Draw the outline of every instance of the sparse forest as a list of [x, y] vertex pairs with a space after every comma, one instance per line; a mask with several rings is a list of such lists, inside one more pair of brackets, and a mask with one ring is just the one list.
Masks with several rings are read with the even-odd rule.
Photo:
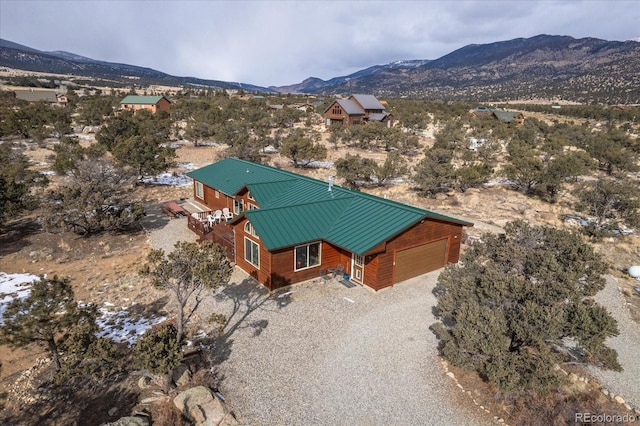
[[[148, 184], [147, 179], [163, 173], [182, 175], [184, 164], [197, 161], [200, 166], [228, 156], [268, 164], [323, 179], [335, 176], [337, 184], [437, 211], [468, 216], [480, 226], [469, 229], [460, 266], [450, 266], [441, 273], [436, 291], [440, 324], [435, 326], [444, 358], [498, 387], [500, 393], [523, 403], [529, 391], [552, 396], [564, 383], [553, 367], [565, 363], [587, 363], [619, 370], [615, 352], [604, 341], [618, 332], [615, 320], [592, 299], [603, 286], [602, 274], [621, 274], [622, 264], [609, 265], [618, 255], [630, 260], [635, 255], [627, 247], [640, 231], [640, 127], [637, 107], [620, 109], [599, 105], [568, 105], [556, 110], [547, 105], [501, 105], [526, 113], [521, 126], [471, 114], [477, 103], [387, 98], [387, 110], [393, 115], [394, 125], [326, 126], [322, 115], [330, 99], [291, 95], [268, 95], [262, 98], [185, 87], [171, 95], [171, 114], [116, 112], [119, 96], [69, 94], [70, 103], [63, 107], [21, 101], [0, 95], [0, 238], [3, 258], [40, 268], [38, 275], [63, 268], [90, 276], [94, 264], [113, 265], [109, 284], [128, 300], [127, 293], [160, 295], [157, 310], [171, 318], [131, 344], [97, 336], [95, 300], [78, 301], [72, 289], [90, 285], [74, 278], [45, 278], [32, 285], [31, 296], [15, 300], [0, 313], [3, 322], [0, 343], [16, 348], [46, 347], [56, 368], [44, 383], [54, 393], [73, 392], [61, 382], [77, 384], [78, 395], [93, 386], [106, 393], [106, 384], [121, 384], [133, 368], [148, 371], [167, 393], [175, 384], [171, 374], [180, 363], [188, 341], [196, 340], [192, 326], [202, 296], [223, 293], [233, 270], [220, 246], [181, 244], [171, 254], [151, 249], [140, 223], [151, 204], [190, 195], [191, 188], [168, 189]], [[95, 280], [83, 295], [104, 299], [103, 271], [94, 271]], [[84, 255], [92, 261], [76, 268], [72, 245], [92, 244]], [[127, 264], [118, 264], [117, 258], [137, 243], [137, 256]], [[45, 252], [22, 241], [35, 236], [53, 246]], [[130, 304], [132, 315], [144, 316], [149, 313]], [[216, 369], [211, 356], [200, 371]], [[0, 268], [13, 268], [8, 260], [0, 263]], [[498, 228], [505, 233], [482, 233]], [[6, 391], [0, 400], [7, 407]]]

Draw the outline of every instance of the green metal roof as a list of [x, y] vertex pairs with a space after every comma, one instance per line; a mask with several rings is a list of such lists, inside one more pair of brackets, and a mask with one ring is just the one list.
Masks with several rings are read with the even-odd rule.
[[515, 111], [504, 111], [494, 108], [490, 108], [491, 112], [500, 120], [504, 122], [509, 123], [515, 120], [516, 118], [520, 113], [521, 112]]
[[147, 104], [154, 105], [158, 103], [164, 96], [149, 96], [128, 95], [124, 99], [120, 101], [120, 104]]
[[326, 233], [350, 202], [349, 198], [327, 202], [320, 201], [297, 205], [267, 209], [262, 208], [245, 212], [246, 216], [254, 227], [262, 242], [270, 250], [286, 247], [315, 240], [324, 239]]
[[[353, 192], [335, 185], [334, 184], [331, 191], [328, 190], [328, 183], [311, 179], [298, 179], [289, 183], [288, 187], [279, 188], [280, 192], [277, 196], [270, 199], [264, 205], [260, 204], [261, 208], [271, 208], [284, 207], [303, 204], [312, 201], [329, 201], [346, 197], [353, 197]], [[249, 184], [249, 188], [254, 187]]]
[[269, 251], [321, 239], [358, 254], [363, 254], [423, 219], [428, 218], [468, 226], [472, 223], [360, 192], [352, 191], [336, 185], [329, 190], [329, 183], [274, 168], [233, 158], [229, 158], [188, 173], [192, 178], [233, 197], [246, 186], [260, 205], [260, 209], [246, 211], [245, 215], [253, 225], [262, 242]]
[[272, 182], [256, 183], [252, 183], [247, 185], [253, 197], [261, 207], [268, 205], [270, 201], [275, 199], [289, 188], [297, 181], [292, 179], [290, 180], [285, 180]]
[[244, 187], [254, 183], [266, 183], [280, 181], [290, 180], [298, 175], [293, 174], [274, 168], [253, 163], [233, 158], [228, 158], [223, 160], [190, 172], [186, 174], [195, 180], [199, 181], [228, 195], [233, 196], [239, 192]]
[[358, 254], [363, 254], [421, 220], [424, 216], [425, 211], [415, 208], [402, 208], [392, 203], [374, 200], [363, 197], [354, 197], [349, 205], [326, 232], [325, 239]]

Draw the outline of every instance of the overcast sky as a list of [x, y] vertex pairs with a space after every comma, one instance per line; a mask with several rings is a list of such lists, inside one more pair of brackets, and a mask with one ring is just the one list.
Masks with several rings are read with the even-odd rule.
[[346, 75], [367, 67], [407, 59], [436, 59], [468, 44], [482, 44], [541, 34], [568, 35], [576, 38], [593, 37], [608, 40], [640, 40], [640, 0], [584, 1], [315, 1], [71, 1], [0, 0], [0, 38], [45, 51], [63, 50], [95, 59], [147, 67], [174, 75], [247, 83], [263, 86], [294, 84], [312, 76], [324, 79]]

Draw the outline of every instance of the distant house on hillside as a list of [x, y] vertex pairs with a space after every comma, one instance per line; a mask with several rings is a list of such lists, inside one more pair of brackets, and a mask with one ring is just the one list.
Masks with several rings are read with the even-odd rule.
[[386, 123], [389, 128], [393, 123], [392, 115], [386, 111], [384, 106], [374, 95], [355, 94], [346, 99], [335, 99], [324, 112], [325, 120], [327, 126], [338, 124], [346, 126], [360, 124], [365, 124], [369, 122], [379, 122]]
[[136, 111], [144, 109], [148, 110], [153, 113], [160, 111], [170, 112], [170, 101], [163, 96], [147, 96], [129, 95], [120, 101], [120, 110], [123, 111], [129, 110], [130, 111]]
[[305, 112], [313, 111], [315, 109], [314, 105], [313, 105], [309, 103], [294, 103], [296, 104], [291, 104], [290, 103], [289, 108], [296, 109]]
[[27, 90], [13, 90], [16, 99], [18, 99], [30, 102], [40, 102], [40, 101], [59, 106], [63, 106], [67, 104], [68, 100], [66, 96], [61, 94], [57, 94], [55, 90], [36, 90], [31, 89]]
[[517, 111], [507, 111], [485, 106], [479, 106], [471, 113], [475, 117], [482, 117], [491, 116], [496, 119], [509, 124], [513, 124], [517, 126], [522, 125], [524, 121], [524, 113]]
[[283, 104], [267, 104], [267, 109], [270, 111], [276, 111], [281, 110], [285, 107], [284, 106]]

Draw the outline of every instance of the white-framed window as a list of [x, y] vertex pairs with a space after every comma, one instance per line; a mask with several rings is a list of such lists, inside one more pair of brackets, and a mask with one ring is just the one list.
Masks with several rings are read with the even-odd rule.
[[247, 196], [247, 198], [250, 200], [254, 200], [255, 202], [255, 200], [250, 191], [248, 191]]
[[204, 188], [202, 183], [197, 181], [195, 183], [195, 196], [200, 199], [204, 199]]
[[321, 242], [316, 242], [308, 244], [294, 247], [294, 270], [297, 271], [317, 266], [319, 266], [321, 262]]
[[234, 199], [234, 205], [233, 210], [235, 215], [237, 215], [241, 214], [244, 210], [244, 200], [242, 199]]
[[247, 203], [247, 206], [248, 210], [255, 210], [259, 209], [259, 207], [253, 204], [249, 203]]
[[254, 266], [259, 269], [260, 268], [259, 263], [259, 251], [260, 247], [259, 244], [250, 239], [245, 237], [244, 241], [245, 249], [245, 260]]
[[217, 189], [215, 192], [215, 198], [218, 199], [219, 199], [220, 195], [220, 193]]
[[257, 238], [259, 238], [252, 224], [248, 221], [247, 221], [244, 227], [245, 232]]

